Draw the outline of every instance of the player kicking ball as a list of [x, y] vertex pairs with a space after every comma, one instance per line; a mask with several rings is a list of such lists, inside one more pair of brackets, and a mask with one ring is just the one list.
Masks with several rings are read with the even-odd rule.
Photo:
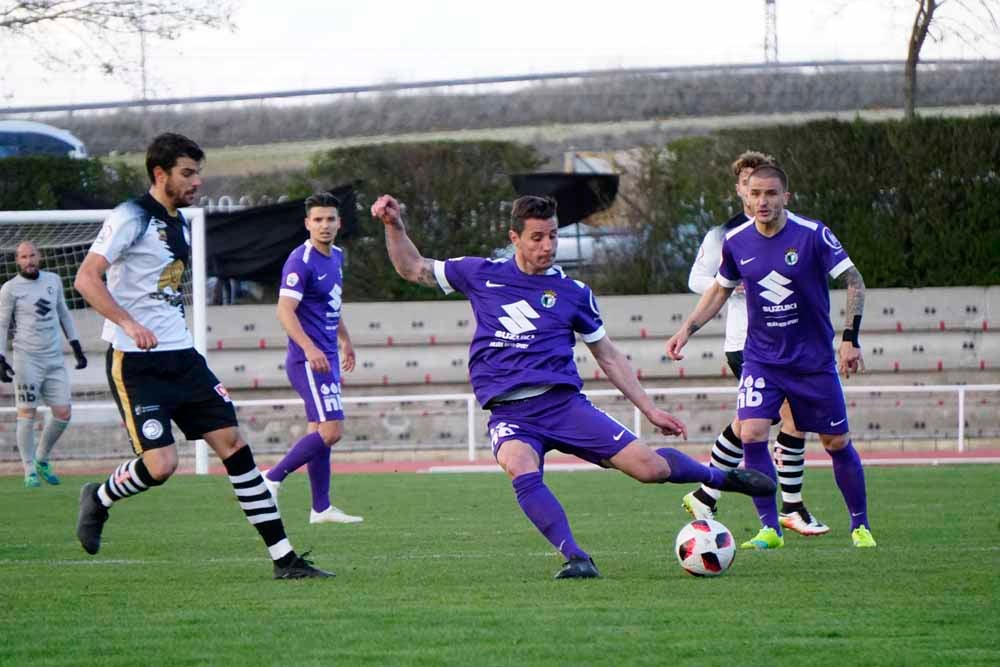
[[656, 407], [641, 386], [627, 358], [608, 337], [594, 296], [588, 285], [570, 278], [554, 263], [559, 239], [554, 199], [525, 195], [514, 202], [508, 236], [515, 249], [514, 259], [459, 258], [442, 261], [423, 257], [406, 233], [398, 201], [385, 194], [372, 205], [372, 215], [384, 222], [388, 254], [397, 272], [408, 281], [442, 290], [446, 294], [457, 290], [469, 298], [477, 323], [469, 354], [470, 380], [479, 403], [491, 413], [489, 427], [494, 457], [510, 479], [521, 510], [566, 561], [555, 577], [559, 579], [590, 578], [601, 576], [592, 558], [576, 541], [562, 506], [543, 479], [544, 456], [553, 449], [601, 466], [615, 468], [643, 483], [705, 483], [713, 488], [773, 498], [777, 485], [765, 475], [754, 470], [721, 471], [701, 464], [674, 448], [653, 449], [641, 443], [632, 431], [592, 404], [581, 391], [582, 382], [574, 361], [575, 338], [579, 335], [610, 380], [661, 433], [686, 437], [686, 427], [679, 419]]

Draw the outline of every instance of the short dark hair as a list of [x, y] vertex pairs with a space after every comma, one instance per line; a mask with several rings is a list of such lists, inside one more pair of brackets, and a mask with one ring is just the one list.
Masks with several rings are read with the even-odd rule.
[[192, 140], [178, 133], [167, 132], [156, 136], [147, 148], [146, 155], [146, 169], [151, 183], [155, 182], [154, 169], [159, 167], [168, 172], [173, 168], [180, 157], [187, 157], [197, 162], [201, 162], [205, 156], [204, 151]]
[[328, 192], [320, 192], [312, 195], [305, 199], [304, 205], [306, 217], [308, 217], [312, 208], [319, 207], [329, 207], [337, 209], [339, 214], [340, 199]]
[[781, 181], [784, 191], [788, 192], [788, 186], [789, 184], [788, 177], [784, 170], [774, 164], [766, 164], [758, 167], [751, 172], [749, 178], [753, 178], [754, 176], [771, 177], [777, 177]]
[[525, 220], [536, 219], [547, 220], [555, 217], [557, 209], [557, 203], [554, 198], [547, 196], [526, 195], [518, 198], [513, 202], [511, 228], [518, 234], [523, 233]]

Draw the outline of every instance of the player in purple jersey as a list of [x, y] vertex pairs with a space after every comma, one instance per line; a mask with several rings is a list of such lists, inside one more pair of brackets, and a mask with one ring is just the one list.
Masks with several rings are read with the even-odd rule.
[[583, 385], [574, 361], [575, 337], [579, 334], [610, 381], [664, 434], [687, 436], [683, 422], [656, 407], [639, 383], [627, 358], [607, 336], [593, 293], [584, 283], [570, 279], [554, 264], [558, 240], [555, 200], [527, 195], [514, 201], [509, 238], [516, 251], [513, 260], [493, 260], [470, 257], [439, 261], [423, 257], [407, 235], [397, 200], [385, 194], [372, 205], [372, 214], [384, 222], [389, 256], [398, 273], [411, 282], [465, 294], [470, 300], [478, 324], [470, 347], [469, 376], [478, 401], [492, 413], [489, 422], [493, 455], [510, 478], [520, 507], [532, 523], [567, 560], [555, 578], [588, 578], [600, 576], [592, 558], [576, 543], [563, 508], [543, 481], [544, 454], [553, 449], [574, 455], [601, 466], [616, 468], [643, 483], [700, 481], [713, 487], [754, 495], [774, 495], [774, 481], [753, 470], [722, 471], [702, 465], [674, 448], [652, 449], [640, 443], [633, 432], [590, 403], [580, 391]]
[[[787, 400], [780, 408], [781, 426], [773, 449], [782, 499], [782, 507], [779, 519], [783, 527], [808, 536], [823, 535], [830, 528], [814, 517], [805, 506], [802, 496], [805, 452], [805, 434], [797, 430]], [[731, 170], [736, 179], [735, 190], [743, 205], [741, 212], [725, 223], [709, 230], [703, 241], [689, 277], [689, 288], [700, 295], [714, 284], [721, 260], [721, 248], [726, 233], [749, 220], [753, 214], [746, 195], [750, 174], [759, 166], [777, 163], [773, 156], [754, 151], [745, 151], [733, 162]], [[742, 377], [743, 349], [747, 334], [747, 310], [742, 285], [737, 285], [728, 301], [724, 350], [729, 367], [737, 378]], [[716, 439], [711, 451], [711, 464], [724, 470], [739, 466], [743, 456], [739, 418], [735, 418]], [[697, 519], [715, 519], [720, 492], [703, 485], [683, 498], [683, 507]]]
[[[839, 366], [846, 376], [865, 370], [858, 339], [865, 294], [863, 278], [836, 237], [824, 224], [787, 212], [788, 181], [784, 171], [773, 165], [764, 165], [750, 175], [748, 195], [754, 218], [727, 232], [722, 250], [723, 259], [714, 285], [708, 289], [682, 327], [667, 343], [667, 352], [673, 359], [683, 359], [681, 351], [688, 339], [716, 314], [741, 281], [745, 288], [748, 314], [748, 334], [744, 350], [744, 364], [737, 401], [746, 465], [776, 479], [775, 469], [767, 450], [767, 434], [783, 400], [788, 399], [797, 427], [816, 434], [832, 459], [835, 478], [849, 510], [853, 542], [856, 547], [874, 547], [876, 543], [870, 531], [863, 466], [850, 438], [845, 404], [832, 343], [834, 332], [829, 315], [830, 304], [827, 277], [840, 278], [847, 286], [846, 327], [838, 349]], [[774, 497], [753, 498], [763, 525], [759, 533], [741, 547], [772, 550], [784, 544]]]
[[[275, 499], [286, 476], [303, 465], [307, 465], [312, 495], [311, 523], [359, 523], [363, 517], [350, 515], [330, 503], [330, 466], [331, 448], [342, 438], [344, 414], [341, 403], [340, 370], [351, 373], [355, 366], [355, 353], [341, 313], [343, 282], [343, 252], [333, 243], [340, 226], [339, 201], [330, 193], [320, 193], [305, 199], [305, 225], [311, 237], [292, 252], [284, 265], [278, 303], [278, 318], [289, 337], [286, 361], [286, 372], [292, 385], [304, 400], [309, 432], [295, 444], [278, 464], [262, 474]], [[338, 363], [339, 347], [343, 348], [343, 359]]]

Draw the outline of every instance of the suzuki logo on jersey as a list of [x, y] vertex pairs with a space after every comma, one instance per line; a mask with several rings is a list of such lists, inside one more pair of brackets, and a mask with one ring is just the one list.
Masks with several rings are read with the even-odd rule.
[[47, 300], [41, 297], [35, 304], [36, 314], [40, 317], [44, 317], [50, 313], [52, 309], [52, 304]]
[[791, 280], [773, 270], [757, 283], [766, 289], [760, 293], [761, 297], [775, 304], [780, 304], [795, 292], [786, 288], [785, 285], [791, 284]]
[[[500, 324], [511, 334], [520, 334], [536, 330], [537, 327], [529, 320], [541, 318], [539, 314], [526, 301], [521, 300], [510, 304], [500, 306], [509, 315], [499, 317]], [[503, 332], [496, 332], [500, 334]]]
[[329, 295], [330, 299], [327, 303], [330, 309], [328, 316], [335, 316], [338, 314], [342, 304], [342, 288], [338, 283], [330, 290]]

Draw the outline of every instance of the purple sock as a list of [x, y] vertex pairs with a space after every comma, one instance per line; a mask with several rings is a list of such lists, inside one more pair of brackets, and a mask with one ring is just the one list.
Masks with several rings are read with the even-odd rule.
[[665, 459], [670, 469], [670, 475], [666, 481], [673, 483], [692, 483], [696, 482], [703, 483], [712, 488], [716, 488], [722, 485], [726, 475], [725, 471], [704, 465], [689, 456], [674, 448], [662, 448], [655, 451], [658, 455]]
[[836, 451], [827, 451], [832, 459], [833, 468], [835, 479], [845, 501], [851, 517], [851, 530], [863, 525], [870, 529], [867, 513], [867, 502], [864, 472], [860, 458], [852, 442], [848, 441], [846, 446]]
[[322, 451], [308, 461], [307, 466], [312, 498], [312, 509], [317, 512], [322, 512], [331, 506], [330, 497], [330, 487], [331, 471], [330, 466], [331, 448], [324, 446]]
[[316, 456], [323, 453], [322, 450], [328, 450], [318, 432], [313, 432], [303, 437], [297, 442], [292, 447], [280, 462], [267, 472], [267, 476], [271, 481], [280, 482], [292, 472], [296, 470]]
[[589, 555], [578, 546], [571, 532], [568, 520], [560, 503], [544, 483], [540, 471], [517, 476], [512, 482], [518, 502], [525, 514], [550, 543], [568, 559], [575, 557], [589, 558]]
[[[743, 443], [745, 468], [756, 470], [765, 474], [777, 483], [777, 473], [770, 454], [767, 440], [763, 441]], [[778, 519], [778, 512], [776, 496], [772, 495], [752, 498], [763, 526], [775, 529], [778, 535], [783, 534]]]

